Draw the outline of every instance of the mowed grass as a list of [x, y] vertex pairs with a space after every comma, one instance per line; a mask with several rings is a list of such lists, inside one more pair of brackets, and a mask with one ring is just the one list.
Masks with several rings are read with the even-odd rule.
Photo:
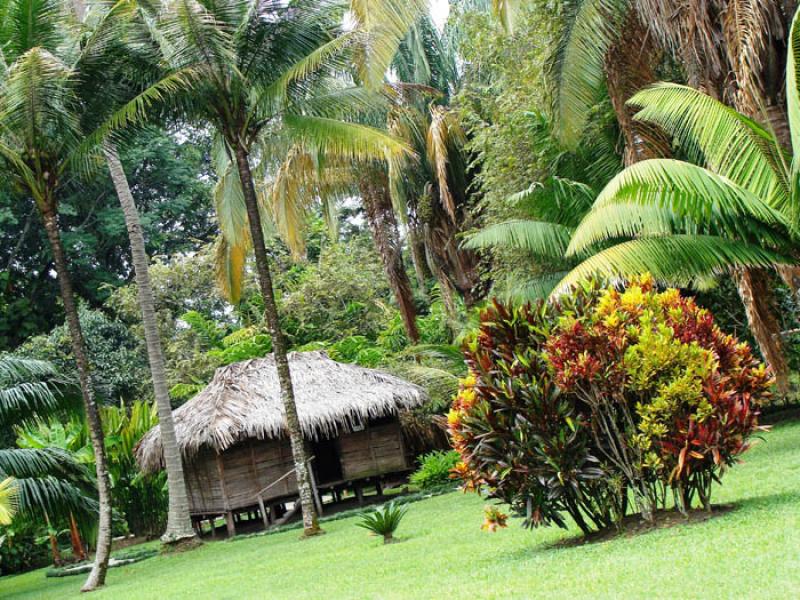
[[[129, 566], [110, 570], [106, 587], [91, 598], [158, 599], [327, 598], [684, 598], [800, 598], [800, 423], [777, 425], [760, 445], [746, 455], [746, 462], [730, 471], [715, 492], [714, 502], [735, 504], [735, 509], [711, 520], [593, 544], [557, 547], [554, 542], [578, 535], [576, 530], [541, 529], [530, 532], [511, 520], [508, 528], [491, 535], [479, 529], [484, 501], [472, 494], [451, 493], [412, 504], [398, 532], [398, 543], [385, 545], [356, 526], [354, 517], [326, 523], [327, 536], [300, 542], [297, 530], [237, 541], [209, 543], [190, 553], [160, 556]], [[0, 579], [0, 598], [76, 598], [84, 576], [47, 580], [43, 570]]]

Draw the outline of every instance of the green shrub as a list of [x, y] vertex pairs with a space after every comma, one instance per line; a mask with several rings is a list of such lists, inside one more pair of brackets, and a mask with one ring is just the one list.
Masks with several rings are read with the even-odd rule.
[[430, 490], [454, 484], [451, 473], [460, 459], [460, 455], [454, 450], [448, 451], [434, 451], [424, 455], [419, 458], [419, 468], [410, 476], [410, 482], [422, 490]]
[[392, 543], [394, 533], [408, 510], [407, 506], [398, 506], [394, 501], [380, 507], [366, 511], [361, 515], [361, 519], [357, 526], [364, 528], [376, 535], [381, 535], [385, 544]]

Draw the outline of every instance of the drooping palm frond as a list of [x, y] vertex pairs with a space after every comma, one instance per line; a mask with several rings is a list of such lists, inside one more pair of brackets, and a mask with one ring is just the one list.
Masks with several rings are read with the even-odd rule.
[[378, 89], [383, 83], [385, 74], [394, 57], [401, 42], [411, 26], [427, 9], [427, 2], [423, 0], [350, 0], [350, 10], [355, 22], [355, 26], [362, 36], [360, 46], [356, 53], [356, 63], [358, 67], [360, 81], [369, 88]]
[[431, 110], [430, 124], [427, 133], [426, 146], [428, 160], [435, 177], [437, 187], [439, 191], [440, 202], [452, 219], [456, 220], [456, 203], [450, 185], [450, 172], [449, 165], [453, 154], [461, 151], [466, 141], [466, 136], [455, 114], [442, 106], [433, 106]]
[[67, 382], [63, 379], [53, 365], [45, 361], [19, 358], [7, 355], [0, 357], [0, 419], [8, 421], [12, 415], [27, 414], [33, 414], [54, 409], [64, 400]]
[[789, 158], [780, 148], [773, 135], [757, 123], [709, 96], [690, 87], [671, 83], [659, 83], [638, 93], [630, 100], [630, 104], [641, 108], [635, 118], [657, 125], [673, 137], [693, 162], [704, 164], [717, 173], [724, 176], [768, 202], [777, 209], [783, 210], [789, 201], [788, 168]]
[[504, 248], [524, 250], [543, 257], [551, 257], [557, 259], [562, 259], [569, 245], [573, 229], [554, 223], [524, 220], [513, 220], [490, 225], [469, 236], [464, 243], [464, 247], [469, 249]]
[[786, 239], [789, 224], [785, 217], [747, 189], [738, 186], [732, 181], [701, 167], [672, 159], [656, 159], [635, 164], [621, 173], [603, 190], [589, 213], [577, 228], [567, 250], [568, 254], [584, 252], [592, 246], [609, 239], [675, 233], [708, 233], [766, 244], [775, 244]]
[[636, 239], [616, 245], [601, 251], [587, 259], [570, 272], [558, 285], [552, 294], [557, 295], [565, 292], [582, 280], [600, 276], [626, 279], [649, 271], [657, 280], [678, 287], [690, 287], [697, 281], [720, 275], [738, 267], [752, 267], [769, 268], [777, 264], [791, 264], [795, 261], [789, 256], [756, 245], [719, 237], [699, 235], [671, 235], [671, 236]]
[[631, 4], [630, 0], [582, 0], [556, 52], [555, 64], [557, 132], [562, 143], [569, 148], [575, 148], [585, 132], [585, 125], [593, 107], [598, 103], [606, 82], [605, 67], [606, 55], [614, 42], [619, 38], [622, 24]]
[[362, 162], [373, 160], [395, 160], [405, 157], [413, 156], [413, 151], [403, 142], [383, 131], [365, 125], [328, 118], [293, 115], [285, 116], [284, 125], [293, 135], [318, 152], [333, 156], [342, 161], [347, 160]]
[[787, 60], [786, 91], [788, 114], [794, 158], [792, 165], [793, 182], [797, 181], [800, 170], [800, 25], [798, 25], [800, 17], [800, 11], [793, 18], [789, 39], [789, 48]]

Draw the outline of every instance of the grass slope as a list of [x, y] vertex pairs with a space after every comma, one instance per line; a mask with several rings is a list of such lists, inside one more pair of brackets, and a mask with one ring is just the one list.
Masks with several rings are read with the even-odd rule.
[[[370, 538], [348, 518], [326, 524], [326, 536], [299, 542], [296, 530], [232, 542], [210, 543], [191, 553], [158, 557], [109, 571], [107, 587], [91, 598], [159, 599], [244, 598], [448, 598], [790, 598], [800, 593], [800, 423], [780, 425], [725, 477], [723, 487], [715, 489], [715, 503], [735, 503], [736, 510], [702, 523], [651, 532], [643, 535], [580, 546], [553, 548], [555, 542], [578, 534], [575, 530], [542, 529], [530, 533], [511, 520], [509, 528], [492, 535], [479, 531], [483, 501], [475, 495], [447, 494], [412, 504], [398, 532], [398, 543], [384, 546], [379, 538]], [[77, 598], [82, 578], [45, 579], [43, 570], [0, 579], [0, 598]]]

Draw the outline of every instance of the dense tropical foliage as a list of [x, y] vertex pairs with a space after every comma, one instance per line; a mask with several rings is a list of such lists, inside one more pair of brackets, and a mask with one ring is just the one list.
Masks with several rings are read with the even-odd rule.
[[[321, 532], [287, 356], [290, 351], [325, 350], [332, 359], [385, 370], [424, 387], [429, 401], [400, 415], [405, 449], [419, 464], [409, 483], [431, 494], [462, 484], [500, 502], [485, 507], [484, 530], [500, 531], [512, 511], [528, 526], [575, 523], [585, 532], [620, 528], [636, 513], [649, 520], [672, 505], [685, 516], [698, 506], [710, 511], [713, 487], [760, 430], [759, 413], [796, 399], [800, 349], [798, 238], [800, 163], [800, 29], [794, 3], [775, 0], [530, 0], [168, 0], [112, 3], [99, 0], [0, 0], [0, 569], [5, 572], [92, 558], [86, 591], [104, 585], [112, 534], [161, 539], [168, 546], [194, 547], [202, 530], [192, 518], [172, 411], [207, 386], [219, 366], [274, 355], [306, 537]], [[161, 429], [165, 473], [140, 474], [133, 449], [154, 425]], [[406, 511], [388, 503], [361, 523], [388, 538]]]

